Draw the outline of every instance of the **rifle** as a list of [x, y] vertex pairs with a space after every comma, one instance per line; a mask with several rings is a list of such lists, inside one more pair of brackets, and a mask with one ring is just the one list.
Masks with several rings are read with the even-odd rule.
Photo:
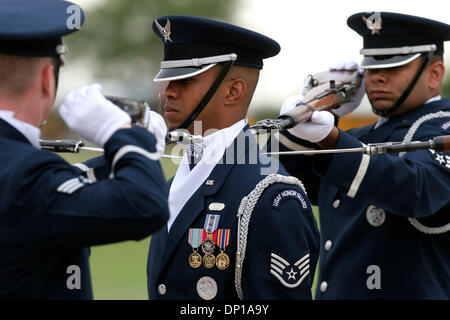
[[358, 71], [326, 71], [312, 75], [308, 75], [304, 91], [305, 95], [304, 99], [296, 104], [296, 107], [287, 113], [281, 115], [276, 119], [267, 119], [259, 121], [251, 127], [255, 134], [265, 133], [268, 131], [274, 132], [281, 131], [291, 128], [300, 123], [310, 120], [311, 116], [314, 111], [331, 111], [346, 103], [350, 102], [361, 84], [362, 78]]
[[[147, 102], [133, 99], [106, 95], [105, 98], [107, 99], [126, 112], [130, 115], [132, 121], [132, 125], [145, 127], [149, 124], [147, 122], [148, 120], [147, 113], [150, 109]], [[87, 151], [104, 152], [103, 148], [89, 147], [85, 146], [84, 142], [80, 140], [39, 140], [42, 149], [59, 153], [78, 153], [83, 150]], [[182, 158], [177, 156], [163, 155], [161, 157], [176, 158]]]
[[[288, 113], [280, 115], [277, 119], [267, 119], [259, 121], [251, 127], [252, 133], [257, 134], [268, 132], [282, 131], [293, 127], [297, 124], [309, 120], [313, 111], [329, 110], [329, 111], [351, 101], [361, 82], [361, 77], [357, 71], [352, 72], [344, 71], [335, 72], [331, 71], [327, 71], [308, 76], [304, 92], [306, 97], [292, 110]], [[272, 155], [303, 155], [360, 152], [370, 155], [413, 151], [429, 149], [441, 152], [450, 151], [450, 136], [439, 136], [424, 142], [415, 141], [409, 142], [391, 142], [372, 144], [358, 148], [322, 150], [289, 151], [283, 152], [271, 152]], [[110, 96], [104, 96], [109, 100], [129, 114], [134, 125], [146, 126], [146, 113], [149, 109], [147, 102], [126, 98]], [[77, 153], [82, 150], [87, 150], [99, 152], [103, 152], [103, 148], [86, 147], [82, 141], [70, 140], [40, 140], [42, 149], [57, 152], [64, 152]], [[192, 135], [184, 130], [169, 132], [166, 138], [166, 144], [180, 142], [184, 144], [201, 143], [203, 136]], [[181, 158], [177, 156], [163, 155], [162, 157]]]

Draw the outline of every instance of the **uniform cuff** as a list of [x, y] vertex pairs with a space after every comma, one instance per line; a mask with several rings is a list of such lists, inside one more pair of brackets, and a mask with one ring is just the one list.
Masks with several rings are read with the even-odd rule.
[[156, 141], [155, 137], [144, 128], [135, 127], [133, 128], [121, 129], [116, 131], [107, 142], [104, 147], [105, 153], [105, 157], [107, 160], [107, 162], [111, 164], [117, 152], [125, 146], [131, 146], [136, 147], [142, 149], [147, 152], [152, 153], [156, 153]]
[[[347, 153], [340, 153], [327, 156], [315, 155], [314, 170], [326, 180], [347, 192], [347, 196], [354, 197], [356, 194], [369, 166], [370, 160], [370, 156], [357, 152], [351, 152]], [[339, 136], [336, 149], [358, 148], [364, 145], [357, 139], [340, 129]]]

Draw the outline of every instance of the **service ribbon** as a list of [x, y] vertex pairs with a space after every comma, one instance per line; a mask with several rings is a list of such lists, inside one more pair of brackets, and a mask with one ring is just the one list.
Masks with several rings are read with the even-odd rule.
[[220, 215], [216, 215], [208, 214], [205, 220], [204, 226], [204, 230], [209, 234], [213, 233], [217, 228], [219, 223], [220, 217]]
[[188, 243], [193, 247], [191, 248], [196, 249], [202, 244], [203, 240], [203, 229], [195, 228], [190, 228], [189, 230]]
[[[206, 230], [203, 230], [202, 239], [202, 243], [207, 239], [211, 240], [214, 243], [216, 243], [217, 239], [217, 230], [212, 233], [207, 233]], [[209, 238], [208, 236], [209, 234]]]
[[217, 232], [217, 242], [216, 242], [220, 249], [225, 250], [226, 247], [228, 246], [230, 238], [230, 234], [231, 230], [229, 229], [218, 229]]

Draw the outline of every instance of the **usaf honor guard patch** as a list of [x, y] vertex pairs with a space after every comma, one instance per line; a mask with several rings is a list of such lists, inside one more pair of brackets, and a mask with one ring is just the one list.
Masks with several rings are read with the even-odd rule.
[[271, 259], [270, 272], [275, 278], [279, 280], [282, 285], [288, 288], [295, 288], [299, 286], [302, 282], [309, 274], [309, 253], [305, 255], [298, 260], [293, 264], [291, 264], [286, 260], [280, 256], [274, 253], [271, 253]]
[[308, 205], [301, 193], [296, 190], [292, 189], [286, 189], [277, 194], [272, 200], [271, 206], [275, 209], [279, 210], [279, 208], [284, 201], [288, 199], [294, 199], [298, 201], [302, 209], [308, 209]]

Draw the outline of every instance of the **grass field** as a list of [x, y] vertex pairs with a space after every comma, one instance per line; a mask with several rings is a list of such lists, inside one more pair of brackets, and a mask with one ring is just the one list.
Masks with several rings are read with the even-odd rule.
[[[114, 244], [91, 247], [91, 256], [90, 261], [93, 286], [94, 300], [148, 300], [146, 280], [147, 281], [146, 273], [147, 257], [150, 240], [150, 237], [140, 241], [128, 241]], [[61, 154], [65, 159], [71, 163], [81, 162], [98, 155], [97, 153], [84, 152], [77, 155], [67, 154]], [[170, 160], [164, 159], [162, 165], [166, 178], [170, 178], [174, 173], [177, 167]], [[316, 285], [317, 279], [314, 280], [313, 292]], [[314, 211], [317, 220], [317, 207]]]

